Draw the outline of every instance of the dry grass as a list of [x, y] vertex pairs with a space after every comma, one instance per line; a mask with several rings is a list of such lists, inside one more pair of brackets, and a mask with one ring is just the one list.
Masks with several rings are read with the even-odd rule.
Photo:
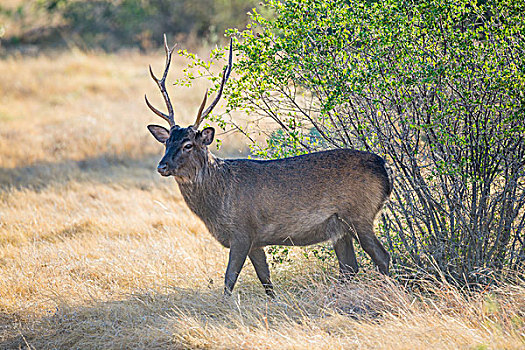
[[[278, 301], [267, 301], [250, 265], [245, 268], [232, 298], [224, 299], [221, 295], [227, 252], [214, 241], [197, 218], [188, 211], [173, 181], [160, 178], [153, 169], [162, 149], [148, 134], [145, 124], [159, 121], [143, 106], [144, 91], [160, 107], [163, 102], [146, 72], [148, 62], [159, 72], [163, 59], [162, 54], [145, 56], [134, 53], [105, 55], [71, 52], [54, 56], [12, 57], [0, 62], [0, 276], [0, 348], [256, 348], [400, 348], [472, 348], [517, 349], [525, 347], [525, 285], [509, 285], [468, 297], [449, 285], [434, 283], [416, 291], [391, 280], [364, 273], [347, 286], [339, 286], [332, 279], [337, 274], [333, 265], [305, 259], [295, 251], [294, 263], [275, 266], [272, 270], [279, 297]], [[171, 92], [179, 121], [190, 124], [202, 96], [203, 86]], [[240, 146], [240, 140], [229, 138], [224, 143], [232, 146], [223, 152], [234, 153]], [[175, 62], [172, 72], [180, 71], [181, 62]]]

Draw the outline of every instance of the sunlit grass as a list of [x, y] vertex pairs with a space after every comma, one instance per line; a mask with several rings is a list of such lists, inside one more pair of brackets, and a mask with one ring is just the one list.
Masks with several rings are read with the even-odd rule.
[[[163, 149], [144, 128], [149, 123], [163, 123], [145, 107], [143, 96], [145, 92], [158, 107], [163, 107], [163, 101], [146, 71], [149, 63], [160, 73], [163, 62], [162, 54], [121, 53], [117, 55], [87, 54], [74, 51], [51, 56], [13, 57], [0, 61], [0, 267], [0, 348], [197, 348], [388, 348], [411, 349], [501, 348], [516, 349], [525, 347], [525, 285], [508, 285], [468, 295], [447, 284], [435, 281], [415, 290], [401, 282], [377, 276], [373, 271], [364, 271], [352, 282], [343, 286], [338, 285], [335, 263], [303, 258], [301, 251], [291, 251], [292, 262], [271, 267], [279, 298], [275, 301], [267, 300], [249, 262], [244, 269], [232, 298], [222, 298], [222, 281], [228, 253], [207, 232], [202, 222], [191, 213], [183, 201], [173, 180], [156, 176], [155, 165]], [[184, 125], [192, 122], [205, 87], [203, 82], [192, 88], [170, 88], [178, 122]], [[243, 147], [241, 138], [229, 136], [224, 142], [224, 153], [234, 153]], [[179, 74], [183, 63], [177, 60], [172, 67], [172, 80]]]

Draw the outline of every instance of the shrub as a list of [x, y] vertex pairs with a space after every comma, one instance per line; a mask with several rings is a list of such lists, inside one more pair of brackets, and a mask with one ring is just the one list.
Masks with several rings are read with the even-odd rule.
[[[380, 226], [396, 266], [402, 269], [439, 271], [455, 281], [484, 282], [489, 273], [523, 269], [525, 260], [525, 139], [524, 106], [525, 74], [524, 5], [514, 0], [488, 2], [437, 0], [430, 1], [294, 0], [283, 1], [269, 0], [264, 3], [269, 15], [254, 11], [247, 31], [230, 30], [229, 34], [241, 38], [234, 46], [239, 55], [234, 68], [236, 74], [227, 87], [228, 110], [242, 110], [272, 121], [271, 127], [262, 130], [259, 123], [243, 127], [230, 121], [225, 114], [214, 118], [250, 136], [255, 132], [267, 132], [270, 136], [266, 142], [252, 142], [255, 155], [272, 158], [315, 151], [328, 148], [351, 147], [375, 152], [385, 157], [396, 172], [394, 191]], [[208, 64], [195, 58], [193, 65], [204, 67]], [[214, 58], [222, 56], [215, 51]]]

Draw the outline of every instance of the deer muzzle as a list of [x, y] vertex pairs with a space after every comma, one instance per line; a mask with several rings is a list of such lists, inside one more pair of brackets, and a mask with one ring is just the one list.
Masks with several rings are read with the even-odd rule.
[[169, 170], [168, 169], [168, 165], [165, 163], [159, 163], [158, 168], [157, 166], [157, 171], [163, 176], [169, 176], [170, 174]]

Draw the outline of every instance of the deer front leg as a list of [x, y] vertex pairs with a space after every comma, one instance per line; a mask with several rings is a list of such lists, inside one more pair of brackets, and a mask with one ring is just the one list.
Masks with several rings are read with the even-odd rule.
[[273, 290], [273, 286], [270, 277], [270, 273], [268, 265], [266, 260], [266, 256], [263, 248], [254, 248], [249, 252], [249, 257], [255, 269], [256, 273], [264, 288], [267, 295], [272, 298], [275, 298], [275, 294]]
[[248, 254], [251, 246], [251, 242], [247, 239], [246, 240], [240, 239], [242, 240], [233, 240], [230, 244], [229, 260], [225, 275], [225, 282], [224, 295], [230, 296], [232, 292], [235, 284]]

